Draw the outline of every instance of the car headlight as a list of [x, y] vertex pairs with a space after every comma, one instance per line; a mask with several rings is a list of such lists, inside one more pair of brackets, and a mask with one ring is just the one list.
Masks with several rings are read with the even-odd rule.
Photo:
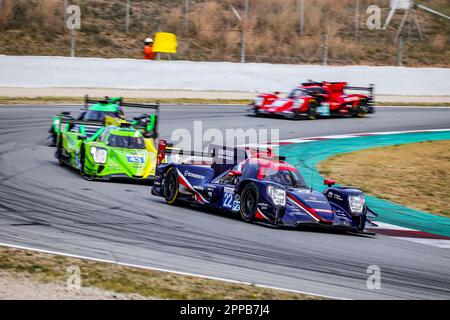
[[107, 150], [102, 148], [92, 147], [90, 150], [91, 154], [93, 158], [96, 163], [102, 164], [106, 163], [107, 155]]
[[272, 186], [268, 186], [267, 188], [267, 192], [268, 194], [271, 198], [273, 202], [276, 206], [285, 206], [286, 202], [286, 191], [283, 189]]
[[350, 209], [351, 212], [354, 213], [362, 213], [364, 209], [365, 201], [365, 199], [363, 195], [350, 195], [348, 198]]
[[264, 102], [264, 99], [262, 98], [256, 98], [255, 101], [255, 105], [258, 106], [262, 106]]

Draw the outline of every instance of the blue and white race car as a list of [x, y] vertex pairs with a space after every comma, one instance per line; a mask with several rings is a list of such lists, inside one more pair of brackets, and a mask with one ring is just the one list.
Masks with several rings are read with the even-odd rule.
[[283, 157], [275, 156], [270, 149], [263, 152], [259, 150], [255, 153], [248, 149], [230, 148], [213, 146], [210, 154], [190, 155], [210, 158], [210, 164], [200, 163], [178, 163], [172, 162], [162, 163], [166, 156], [165, 142], [160, 140], [158, 157], [159, 161], [157, 166], [152, 194], [164, 197], [167, 204], [174, 205], [181, 202], [194, 204], [239, 214], [245, 222], [259, 221], [278, 226], [319, 226], [329, 228], [340, 228], [355, 232], [363, 232], [367, 221], [367, 215], [370, 211], [366, 206], [364, 193], [354, 188], [348, 187], [334, 187], [334, 181], [325, 179], [324, 183], [329, 186], [323, 193], [313, 190], [307, 186], [299, 170], [285, 161]]

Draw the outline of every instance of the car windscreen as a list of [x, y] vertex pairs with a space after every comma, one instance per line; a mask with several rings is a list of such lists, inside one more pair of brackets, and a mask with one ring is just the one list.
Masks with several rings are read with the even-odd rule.
[[307, 88], [307, 90], [308, 94], [312, 95], [321, 94], [329, 94], [329, 93], [326, 89], [319, 87], [311, 87]]
[[112, 147], [122, 148], [135, 149], [145, 149], [145, 142], [143, 138], [142, 137], [124, 136], [117, 135], [111, 134], [108, 139], [108, 145]]
[[92, 110], [87, 110], [83, 115], [82, 120], [85, 121], [103, 121], [106, 115], [112, 117], [117, 118], [118, 116], [119, 115], [115, 112], [98, 111]]
[[308, 92], [306, 90], [297, 88], [297, 89], [292, 90], [290, 94], [288, 96], [289, 99], [296, 99], [301, 97], [309, 95], [308, 94]]
[[263, 179], [267, 181], [271, 181], [285, 186], [290, 187], [299, 188], [306, 187], [306, 183], [301, 175], [298, 171], [290, 170], [282, 169], [284, 170], [277, 169], [265, 168], [263, 172]]

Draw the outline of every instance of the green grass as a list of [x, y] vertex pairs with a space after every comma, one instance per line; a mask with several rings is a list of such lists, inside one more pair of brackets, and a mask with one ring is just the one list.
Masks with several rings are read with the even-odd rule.
[[254, 285], [237, 284], [223, 281], [206, 279], [198, 277], [180, 275], [172, 273], [133, 268], [113, 264], [73, 258], [10, 248], [0, 246], [0, 271], [5, 271], [9, 273], [26, 275], [36, 281], [46, 283], [66, 283], [67, 277], [67, 267], [72, 266], [78, 266], [81, 271], [82, 287], [93, 287], [118, 293], [132, 293], [147, 297], [161, 299], [242, 299], [246, 300], [259, 299], [276, 299], [303, 300], [318, 299], [317, 297], [278, 290], [262, 288]]

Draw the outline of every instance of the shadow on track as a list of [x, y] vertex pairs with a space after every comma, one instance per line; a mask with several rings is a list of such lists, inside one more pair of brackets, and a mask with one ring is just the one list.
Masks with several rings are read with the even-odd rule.
[[[276, 230], [283, 230], [289, 232], [306, 232], [320, 234], [335, 234], [359, 237], [368, 238], [372, 238], [376, 235], [372, 233], [359, 233], [341, 229], [329, 229], [318, 226], [300, 226], [296, 227], [284, 226], [276, 226], [272, 224], [258, 221], [256, 221], [247, 224], [269, 229]], [[204, 214], [209, 215], [240, 222], [245, 223], [240, 217], [239, 213], [234, 213], [224, 212], [218, 209], [210, 208], [188, 203], [182, 203], [170, 207], [175, 208], [181, 208], [188, 210], [194, 214]], [[153, 197], [148, 199], [159, 204], [168, 206], [162, 198], [151, 196]]]

